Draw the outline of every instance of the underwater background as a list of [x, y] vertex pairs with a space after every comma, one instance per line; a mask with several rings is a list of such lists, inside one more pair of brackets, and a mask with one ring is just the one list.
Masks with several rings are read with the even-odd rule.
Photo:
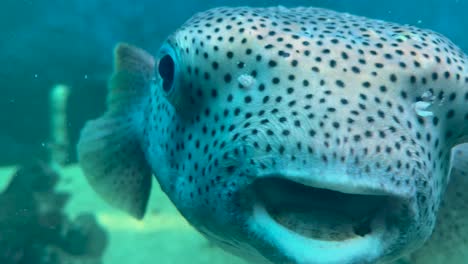
[[[80, 131], [85, 121], [98, 116], [104, 110], [107, 79], [112, 69], [112, 51], [115, 44], [122, 41], [136, 45], [154, 53], [158, 50], [162, 41], [194, 13], [218, 6], [316, 6], [431, 29], [443, 34], [468, 53], [468, 0], [402, 0], [384, 1], [356, 0], [290, 0], [280, 1], [230, 0], [170, 1], [150, 0], [1, 0], [0, 5], [0, 150], [0, 231], [0, 263], [186, 263], [245, 263], [240, 260], [216, 248], [195, 232], [180, 216], [164, 195], [159, 191], [152, 195], [148, 215], [143, 222], [138, 222], [106, 205], [89, 187], [76, 164], [75, 146]], [[66, 106], [50, 106], [56, 96], [66, 99]], [[50, 166], [51, 155], [59, 155], [59, 162]], [[14, 243], [8, 238], [6, 229], [16, 236]], [[15, 177], [21, 178], [21, 184], [13, 185]], [[61, 250], [51, 254], [50, 245]], [[56, 235], [58, 229], [71, 232]], [[56, 135], [57, 125], [64, 134]], [[8, 243], [14, 245], [9, 249], [1, 246]], [[67, 245], [64, 240], [78, 242]], [[16, 214], [19, 207], [25, 214]], [[25, 244], [34, 246], [25, 250]], [[13, 219], [9, 212], [17, 216]]]

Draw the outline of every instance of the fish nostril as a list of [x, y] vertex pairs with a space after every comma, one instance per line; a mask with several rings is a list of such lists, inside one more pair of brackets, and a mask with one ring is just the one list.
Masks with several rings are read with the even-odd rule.
[[234, 173], [235, 169], [235, 166], [228, 166], [226, 169], [227, 173], [231, 174]]

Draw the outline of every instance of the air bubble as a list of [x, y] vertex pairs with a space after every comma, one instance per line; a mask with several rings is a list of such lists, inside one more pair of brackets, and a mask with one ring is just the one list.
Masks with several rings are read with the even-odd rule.
[[241, 74], [237, 79], [239, 83], [240, 84], [244, 87], [246, 88], [250, 88], [251, 87], [255, 84], [256, 80], [254, 77], [248, 74]]

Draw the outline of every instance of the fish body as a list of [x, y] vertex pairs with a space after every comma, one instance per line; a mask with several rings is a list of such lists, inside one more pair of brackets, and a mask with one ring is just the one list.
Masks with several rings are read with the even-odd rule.
[[162, 188], [186, 219], [204, 235], [222, 247], [255, 263], [387, 263], [417, 249], [431, 236], [452, 165], [451, 149], [468, 140], [468, 74], [465, 54], [445, 37], [430, 31], [318, 8], [241, 8], [218, 8], [197, 14], [170, 36], [154, 57], [142, 50], [125, 44], [118, 45], [115, 52], [115, 72], [110, 81], [107, 112], [101, 117], [88, 123], [83, 130], [78, 147], [80, 162], [91, 185], [111, 203], [139, 218], [143, 217], [151, 186], [151, 174], [155, 175]]

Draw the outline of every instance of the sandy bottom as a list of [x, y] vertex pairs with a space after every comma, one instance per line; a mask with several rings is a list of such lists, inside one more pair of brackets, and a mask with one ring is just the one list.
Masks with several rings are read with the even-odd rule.
[[[70, 166], [62, 170], [61, 174], [64, 178], [57, 189], [72, 192], [72, 197], [66, 208], [68, 214], [73, 217], [82, 212], [92, 212], [96, 214], [99, 221], [109, 233], [109, 245], [102, 262], [106, 264], [112, 263], [165, 264], [189, 263], [194, 264], [215, 264], [219, 263], [234, 264], [247, 264], [243, 261], [227, 253], [211, 244], [191, 227], [182, 217], [161, 190], [155, 181], [146, 217], [141, 221], [137, 221], [118, 211], [109, 206], [94, 193], [87, 183], [78, 167]], [[14, 171], [14, 168], [0, 168], [0, 191], [2, 191]]]

